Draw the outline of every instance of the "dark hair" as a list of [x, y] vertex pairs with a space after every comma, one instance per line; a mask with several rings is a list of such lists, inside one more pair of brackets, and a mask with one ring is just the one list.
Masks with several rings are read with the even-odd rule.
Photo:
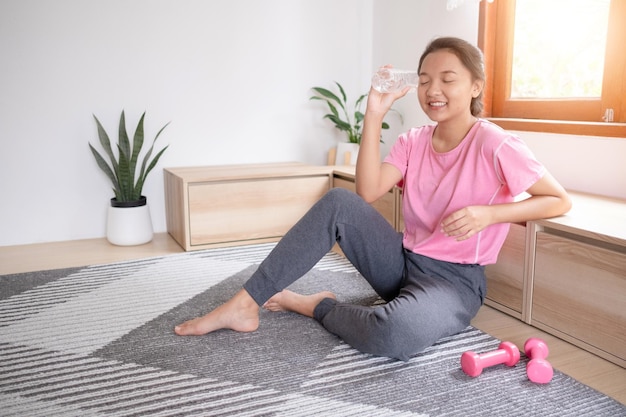
[[[423, 61], [428, 54], [441, 50], [447, 50], [457, 56], [461, 62], [470, 72], [474, 80], [480, 80], [485, 81], [485, 76], [483, 55], [480, 49], [468, 42], [459, 38], [451, 37], [441, 37], [433, 40], [426, 48], [419, 60], [418, 73], [420, 72]], [[476, 97], [472, 99], [470, 107], [471, 114], [476, 117], [481, 115], [483, 108], [483, 91], [481, 90], [480, 94]]]

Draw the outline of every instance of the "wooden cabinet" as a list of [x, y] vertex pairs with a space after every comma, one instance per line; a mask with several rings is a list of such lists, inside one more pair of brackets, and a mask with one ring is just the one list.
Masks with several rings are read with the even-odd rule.
[[318, 167], [295, 163], [270, 164], [176, 168], [164, 169], [167, 225], [168, 231], [185, 250], [203, 249], [208, 247], [225, 246], [277, 241], [305, 214], [316, 201], [330, 189], [332, 170], [328, 167]]
[[[169, 168], [164, 170], [167, 230], [185, 250], [195, 250], [213, 247], [277, 241], [332, 187], [341, 187], [355, 191], [354, 166], [314, 166], [297, 163]], [[395, 227], [399, 217], [399, 191], [396, 187], [372, 205]]]
[[511, 224], [507, 238], [499, 254], [497, 264], [486, 266], [487, 288], [486, 304], [505, 312], [519, 319], [522, 319], [524, 296], [525, 251], [526, 241], [526, 228], [525, 224]]
[[546, 227], [542, 227], [536, 232], [534, 269], [532, 277], [531, 325], [543, 329], [624, 367], [626, 363], [626, 246], [614, 245], [603, 241], [586, 238]]
[[521, 225], [512, 226], [497, 263], [486, 268], [488, 287], [486, 303], [498, 309], [626, 368], [626, 201], [572, 192], [573, 208], [568, 214], [555, 218], [528, 222], [525, 227]]

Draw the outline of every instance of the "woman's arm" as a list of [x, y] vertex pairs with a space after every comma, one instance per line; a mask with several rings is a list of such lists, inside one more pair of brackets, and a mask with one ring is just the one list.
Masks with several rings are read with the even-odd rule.
[[553, 217], [564, 214], [570, 210], [572, 202], [569, 196], [565, 190], [550, 173], [546, 174], [528, 189], [527, 193], [531, 195], [528, 199], [512, 203], [489, 206], [470, 206], [457, 211], [446, 218], [442, 223], [442, 229], [444, 233], [459, 240], [464, 240], [476, 234], [491, 224], [520, 222]]
[[356, 167], [356, 191], [363, 199], [370, 203], [377, 200], [403, 178], [401, 172], [391, 164], [381, 163], [380, 150], [380, 139], [382, 123], [386, 114], [397, 99], [404, 96], [409, 91], [409, 87], [401, 92], [382, 94], [372, 88], [368, 94], [367, 107], [364, 118], [362, 136]]

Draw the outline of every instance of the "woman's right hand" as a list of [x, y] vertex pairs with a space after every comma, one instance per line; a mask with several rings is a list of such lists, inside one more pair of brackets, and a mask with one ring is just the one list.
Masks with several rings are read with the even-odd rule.
[[[400, 98], [404, 97], [411, 89], [408, 85], [405, 89], [387, 93], [382, 93], [371, 87], [368, 96], [366, 114], [369, 111], [376, 114], [384, 116], [391, 108], [394, 102]], [[386, 65], [382, 68], [394, 68], [390, 65]]]

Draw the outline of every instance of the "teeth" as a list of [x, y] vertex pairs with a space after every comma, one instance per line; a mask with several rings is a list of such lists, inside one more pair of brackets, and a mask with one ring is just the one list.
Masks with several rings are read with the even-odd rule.
[[430, 106], [437, 107], [441, 107], [445, 105], [447, 103], [443, 102], [432, 102], [431, 101]]

